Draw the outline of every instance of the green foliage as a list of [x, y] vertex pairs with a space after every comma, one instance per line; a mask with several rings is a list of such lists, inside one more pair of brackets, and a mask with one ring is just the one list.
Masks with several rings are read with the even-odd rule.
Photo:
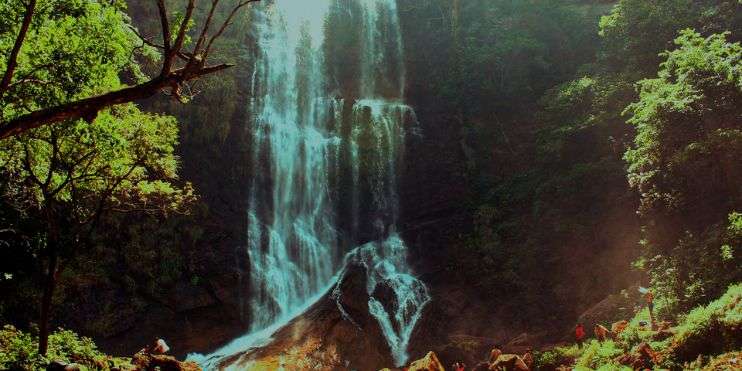
[[[83, 251], [89, 252], [97, 246], [117, 246], [108, 251], [107, 259], [118, 259], [119, 249], [125, 249], [125, 242], [104, 239], [99, 231], [110, 223], [113, 214], [132, 213], [138, 216], [129, 220], [129, 226], [144, 222], [154, 226], [163, 215], [186, 213], [195, 198], [193, 187], [187, 182], [179, 181], [180, 158], [175, 154], [179, 139], [178, 125], [173, 117], [142, 112], [135, 104], [125, 104], [101, 111], [95, 117], [41, 127], [0, 142], [0, 218], [3, 228], [0, 255], [13, 257], [14, 263], [2, 268], [3, 273], [16, 274], [12, 283], [0, 282], [5, 297], [0, 315], [22, 323], [35, 320], [34, 311], [26, 311], [28, 306], [38, 303], [39, 269], [54, 255], [66, 260], [65, 269], [77, 269], [106, 283], [106, 268], [97, 261], [78, 259]], [[0, 99], [0, 120], [6, 120], [25, 113], [123, 87], [123, 81], [139, 80], [145, 77], [137, 62], [153, 56], [153, 50], [143, 46], [130, 25], [122, 1], [40, 0], [18, 60], [18, 66], [11, 88]], [[24, 2], [11, 0], [0, 4], [0, 71], [4, 71], [10, 49], [15, 40], [24, 10]], [[112, 303], [102, 303], [100, 324], [89, 324], [91, 328], [109, 329], [122, 313], [110, 309]], [[164, 269], [171, 278], [183, 265], [176, 260]], [[60, 275], [64, 280], [76, 275], [63, 271]], [[136, 299], [131, 299], [131, 307], [141, 307]], [[54, 302], [59, 303], [63, 296], [58, 291]]]
[[[677, 321], [677, 326], [671, 329], [673, 335], [665, 340], [657, 340], [653, 331], [647, 326], [640, 326], [640, 322], [649, 323], [649, 312], [644, 308], [630, 321], [629, 326], [620, 334], [619, 341], [623, 348], [628, 350], [633, 349], [644, 341], [661, 354], [661, 366], [672, 369], [685, 368], [694, 368], [689, 363], [703, 356], [714, 356], [724, 352], [738, 349], [742, 344], [739, 339], [742, 339], [742, 285], [736, 284], [729, 287], [727, 291], [719, 298], [704, 306], [696, 307], [688, 313], [680, 315], [676, 318], [667, 318], [672, 322]], [[707, 361], [702, 359], [698, 367], [702, 366]]]
[[49, 336], [49, 350], [45, 357], [37, 354], [37, 338], [29, 333], [18, 330], [12, 326], [7, 325], [0, 330], [0, 368], [7, 370], [26, 370], [30, 371], [45, 369], [47, 364], [54, 360], [79, 364], [83, 371], [90, 370], [109, 370], [110, 365], [122, 363], [121, 359], [113, 359], [100, 352], [91, 339], [79, 336], [72, 331], [60, 329]]
[[670, 361], [680, 363], [692, 361], [700, 354], [707, 355], [716, 355], [726, 351], [739, 350], [742, 345], [742, 284], [731, 285], [722, 297], [705, 306], [697, 307], [683, 317], [676, 329], [667, 353]]
[[[575, 345], [569, 348], [561, 347], [542, 354], [535, 359], [545, 365], [553, 365], [564, 364], [565, 359], [576, 358], [575, 369], [590, 370], [618, 370], [627, 368], [618, 364], [617, 360], [622, 354], [635, 353], [639, 344], [646, 343], [659, 354], [659, 362], [657, 366], [661, 369], [699, 369], [710, 366], [715, 362], [721, 364], [729, 361], [728, 356], [718, 356], [724, 353], [738, 350], [742, 345], [742, 285], [736, 284], [729, 287], [725, 294], [705, 306], [700, 306], [677, 318], [678, 325], [670, 329], [672, 336], [663, 340], [657, 337], [657, 332], [652, 330], [649, 325], [641, 326], [640, 322], [649, 323], [649, 312], [645, 309], [639, 311], [616, 341], [608, 341], [600, 343], [595, 340], [589, 342], [581, 351]], [[560, 363], [551, 363], [558, 359]]]
[[[414, 17], [402, 17], [406, 44], [412, 53], [411, 69], [421, 74], [418, 79], [423, 85], [414, 90], [433, 92], [429, 99], [435, 99], [435, 109], [463, 115], [467, 118], [475, 119], [495, 115], [506, 120], [526, 112], [544, 91], [575, 72], [575, 68], [591, 58], [597, 35], [596, 15], [593, 7], [585, 8], [560, 1], [527, 1], [479, 0], [455, 2], [438, 0], [426, 2], [406, 0], [400, 2], [400, 9], [414, 9]], [[489, 135], [497, 128], [490, 124], [483, 128]]]
[[641, 193], [640, 213], [651, 222], [645, 229], [644, 264], [665, 303], [660, 309], [671, 312], [686, 310], [720, 293], [726, 285], [741, 278], [736, 269], [742, 261], [733, 254], [733, 244], [739, 241], [734, 235], [734, 227], [726, 226], [729, 215], [742, 203], [742, 195], [738, 186], [742, 180], [738, 159], [742, 154], [742, 131], [739, 126], [742, 115], [742, 48], [739, 43], [728, 43], [725, 33], [704, 37], [691, 30], [684, 30], [676, 41], [678, 49], [665, 53], [666, 58], [657, 78], [644, 80], [639, 83], [640, 100], [627, 108], [633, 117], [628, 121], [638, 129], [634, 148], [627, 151], [625, 157], [629, 164], [629, 183]]
[[[125, 71], [133, 77], [142, 77], [142, 73], [134, 60], [134, 56], [152, 56], [152, 50], [147, 47], [139, 47], [141, 43], [128, 25], [128, 18], [123, 12], [124, 6], [118, 1], [40, 0], [37, 5], [33, 21], [18, 58], [14, 82], [0, 101], [0, 119], [6, 120], [27, 112], [71, 101], [120, 87], [119, 74]], [[8, 56], [17, 36], [21, 18], [25, 10], [24, 1], [11, 0], [0, 3], [0, 14], [4, 15], [0, 23], [0, 71], [5, 71]]]
[[570, 346], [561, 346], [542, 352], [535, 352], [534, 357], [535, 369], [555, 369], [559, 366], [564, 365], [573, 365], [576, 359], [580, 357], [583, 351], [583, 350], [576, 345]]
[[617, 364], [614, 360], [620, 355], [624, 353], [624, 350], [615, 343], [609, 340], [601, 343], [596, 340], [592, 340], [591, 342], [585, 344], [585, 348], [579, 358], [576, 360], [575, 369], [617, 370], [628, 369]]
[[[742, 351], [736, 351], [732, 352], [729, 352], [718, 356], [712, 357], [709, 359], [705, 367], [702, 368], [703, 371], [730, 370], [732, 370], [739, 367], [739, 363], [742, 358]], [[690, 369], [700, 369], [700, 367], [691, 363], [687, 368]]]
[[181, 189], [170, 181], [177, 179], [178, 160], [173, 154], [177, 138], [177, 126], [173, 118], [143, 113], [131, 104], [113, 108], [100, 114], [93, 124], [81, 121], [71, 124], [36, 129], [32, 133], [0, 143], [0, 162], [7, 177], [5, 197], [21, 209], [34, 210], [44, 210], [53, 204], [57, 208], [67, 208], [64, 217], [82, 226], [92, 222], [102, 211], [123, 211], [134, 208], [156, 212], [178, 210], [193, 197], [192, 189], [187, 185]]
[[[467, 282], [475, 282], [487, 291], [508, 291], [508, 302], [522, 300], [519, 313], [530, 319], [553, 321], [575, 316], [589, 305], [643, 278], [627, 267], [632, 260], [637, 273], [646, 273], [657, 295], [657, 312], [668, 317], [719, 295], [729, 283], [739, 279], [739, 239], [727, 226], [729, 214], [741, 208], [739, 153], [740, 95], [735, 78], [740, 74], [737, 43], [742, 31], [742, 4], [737, 0], [620, 0], [597, 22], [602, 7], [554, 7], [547, 1], [531, 14], [521, 15], [525, 2], [461, 5], [461, 18], [468, 14], [492, 14], [485, 20], [470, 16], [448, 40], [444, 34], [431, 43], [452, 44], [434, 48], [436, 54], [450, 47], [451, 60], [441, 64], [447, 75], [426, 78], [437, 96], [451, 97], [437, 107], [462, 101], [466, 102], [445, 112], [462, 112], [463, 140], [473, 197], [473, 231], [462, 243], [464, 251], [454, 255], [466, 265]], [[547, 54], [563, 56], [559, 61], [541, 57], [546, 49], [555, 47], [539, 26], [521, 33], [517, 25], [533, 26], [527, 19], [545, 14], [560, 20], [571, 40], [582, 40], [571, 48], [578, 54], [566, 57], [554, 48]], [[529, 61], [511, 69], [502, 85], [496, 84], [500, 65], [511, 65], [514, 54]], [[528, 79], [545, 77], [545, 90]], [[521, 105], [522, 101], [540, 103], [539, 110]], [[596, 32], [602, 44], [579, 32]], [[480, 92], [493, 101], [483, 103], [475, 96]], [[627, 185], [627, 158], [632, 186]], [[513, 33], [502, 37], [499, 30], [507, 29]], [[579, 60], [583, 65], [561, 65]], [[693, 27], [698, 33], [680, 30]]]
[[605, 43], [601, 55], [601, 66], [609, 71], [621, 71], [635, 79], [654, 74], [661, 60], [660, 53], [671, 48], [678, 31], [687, 28], [694, 28], [705, 33], [723, 32], [729, 30], [738, 30], [742, 23], [742, 18], [739, 14], [742, 9], [742, 5], [736, 0], [620, 0], [609, 15], [603, 17], [600, 22], [600, 34]]

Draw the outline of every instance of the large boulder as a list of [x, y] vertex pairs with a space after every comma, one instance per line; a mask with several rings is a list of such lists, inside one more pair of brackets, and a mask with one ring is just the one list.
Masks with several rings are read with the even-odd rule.
[[141, 352], [135, 355], [132, 359], [132, 363], [134, 367], [131, 371], [153, 371], [157, 370], [162, 371], [203, 371], [196, 363], [188, 361], [182, 362], [171, 356]]
[[489, 370], [494, 371], [529, 371], [530, 369], [520, 356], [513, 354], [501, 354], [497, 359], [497, 360], [490, 364]]
[[434, 352], [428, 352], [424, 358], [415, 361], [411, 363], [407, 370], [408, 371], [445, 371], [445, 369]]
[[53, 361], [47, 366], [46, 371], [80, 371], [80, 366], [74, 363], [67, 363], [62, 361], [56, 360], [54, 361]]
[[393, 363], [391, 353], [377, 321], [368, 312], [368, 303], [369, 297], [366, 285], [366, 271], [363, 266], [354, 264], [348, 267], [336, 287], [330, 290], [313, 306], [271, 335], [271, 340], [266, 344], [257, 348], [251, 348], [224, 358], [217, 362], [215, 368], [255, 369], [314, 370], [339, 370], [344, 369], [367, 370], [378, 370]]

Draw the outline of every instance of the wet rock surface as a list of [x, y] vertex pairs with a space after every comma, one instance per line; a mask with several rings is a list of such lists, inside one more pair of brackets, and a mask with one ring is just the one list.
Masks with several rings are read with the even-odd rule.
[[368, 370], [377, 370], [393, 363], [388, 346], [376, 320], [368, 314], [368, 295], [366, 285], [366, 269], [359, 265], [350, 265], [338, 286], [338, 290], [330, 290], [315, 304], [288, 324], [273, 334], [272, 339], [267, 345], [230, 356], [218, 363], [217, 368], [235, 367], [246, 369], [269, 369], [304, 370], [308, 369], [323, 370], [340, 370], [345, 369]]

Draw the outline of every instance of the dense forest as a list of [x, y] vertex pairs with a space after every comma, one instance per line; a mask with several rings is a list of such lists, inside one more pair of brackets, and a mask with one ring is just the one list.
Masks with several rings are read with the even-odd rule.
[[[737, 369], [742, 353], [742, 13], [742, 0], [265, 0], [261, 1], [121, 0], [4, 0], [0, 6], [0, 326], [0, 370], [53, 369], [49, 362], [74, 363], [83, 369], [153, 369], [163, 359], [140, 349], [159, 337], [169, 342], [177, 369], [374, 369], [407, 366], [409, 370], [438, 370], [463, 361], [467, 370], [486, 358], [484, 369], [523, 369], [489, 356], [493, 347], [514, 355], [528, 369]], [[268, 328], [272, 341], [229, 347]], [[584, 340], [574, 332], [578, 322], [600, 341]], [[597, 328], [601, 324], [613, 331], [604, 342]]]

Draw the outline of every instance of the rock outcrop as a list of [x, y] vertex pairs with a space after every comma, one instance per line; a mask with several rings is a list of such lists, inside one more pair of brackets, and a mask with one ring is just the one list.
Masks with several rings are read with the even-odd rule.
[[142, 352], [135, 355], [132, 360], [132, 364], [134, 367], [129, 371], [153, 371], [157, 370], [162, 371], [203, 371], [196, 363], [188, 361], [182, 362], [171, 356], [160, 354], [151, 354]]
[[445, 371], [445, 369], [434, 352], [428, 352], [424, 358], [415, 361], [411, 363], [407, 370], [408, 371]]
[[[489, 353], [490, 360], [487, 362], [480, 362], [470, 369], [476, 371], [530, 371], [533, 367], [533, 357], [529, 352], [522, 356], [514, 354], [504, 354], [497, 348], [493, 348]], [[427, 352], [425, 357], [411, 363], [405, 370], [408, 371], [445, 371], [445, 368], [438, 358], [435, 352]], [[388, 368], [380, 371], [391, 371]]]
[[514, 354], [502, 354], [493, 362], [489, 365], [489, 370], [496, 371], [529, 371], [530, 369], [524, 361], [522, 357]]
[[330, 290], [316, 303], [302, 314], [274, 333], [267, 344], [258, 348], [249, 349], [225, 358], [217, 363], [216, 368], [221, 369], [232, 367], [244, 369], [326, 370], [350, 369], [363, 370], [376, 370], [393, 363], [389, 348], [377, 322], [368, 312], [368, 298], [365, 268], [359, 265], [351, 265], [347, 269], [336, 289]]

